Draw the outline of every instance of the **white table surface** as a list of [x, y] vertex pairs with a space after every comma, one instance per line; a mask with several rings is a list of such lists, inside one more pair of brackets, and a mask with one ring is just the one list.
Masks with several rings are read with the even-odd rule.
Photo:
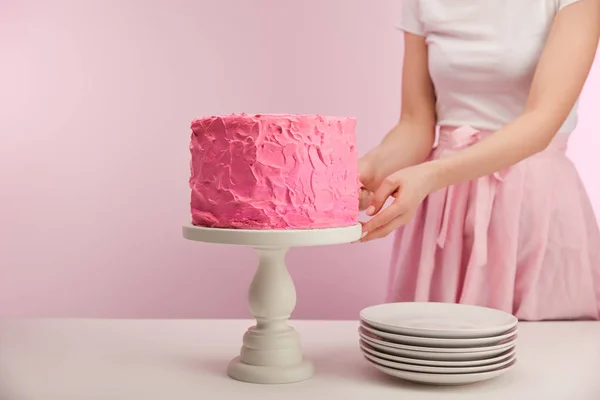
[[361, 356], [357, 343], [357, 322], [295, 321], [291, 323], [301, 334], [305, 354], [316, 363], [316, 376], [310, 380], [296, 384], [265, 386], [238, 382], [226, 377], [226, 367], [230, 359], [238, 354], [243, 333], [252, 322], [233, 320], [5, 320], [0, 323], [0, 400], [94, 400], [99, 399], [122, 400], [164, 400], [244, 399], [311, 400], [330, 399], [417, 400], [436, 399], [519, 400], [600, 400], [600, 322], [521, 323], [517, 353], [519, 361], [516, 368], [504, 376], [488, 382], [462, 387], [431, 387], [407, 383], [383, 375], [369, 365]]

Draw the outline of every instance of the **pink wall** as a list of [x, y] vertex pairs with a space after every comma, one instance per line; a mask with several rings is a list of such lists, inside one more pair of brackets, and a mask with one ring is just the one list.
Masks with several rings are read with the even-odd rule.
[[[358, 118], [358, 139], [362, 152], [377, 143], [398, 116], [401, 61], [401, 35], [392, 29], [400, 8], [399, 0], [253, 0], [149, 2], [145, 0], [107, 1], [76, 0], [36, 1], [1, 0], [0, 4], [0, 228], [0, 315], [151, 317], [248, 317], [245, 300], [255, 258], [250, 250], [189, 243], [180, 237], [180, 224], [188, 220], [188, 146], [190, 120], [201, 115], [235, 112], [279, 112], [354, 115]], [[354, 318], [361, 307], [382, 301], [390, 241], [370, 244], [293, 250], [288, 258], [299, 296], [296, 318]], [[600, 116], [596, 110], [600, 95], [600, 65], [596, 67], [583, 99], [581, 128], [573, 140], [572, 155], [577, 162], [600, 214], [600, 181], [594, 176], [599, 166], [595, 149], [600, 148]]]

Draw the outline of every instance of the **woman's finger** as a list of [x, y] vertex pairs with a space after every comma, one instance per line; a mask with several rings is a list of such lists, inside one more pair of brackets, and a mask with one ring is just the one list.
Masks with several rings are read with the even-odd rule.
[[405, 224], [410, 220], [410, 216], [407, 214], [401, 214], [388, 223], [364, 235], [361, 241], [365, 242], [386, 237], [395, 230]]
[[360, 189], [359, 194], [359, 211], [363, 211], [368, 208], [369, 205], [371, 204], [374, 193], [370, 191], [363, 187], [363, 188]]
[[385, 179], [382, 183], [378, 190], [374, 193], [373, 198], [371, 205], [367, 210], [367, 215], [371, 216], [377, 214], [381, 209], [384, 205], [388, 198], [393, 195], [398, 191], [398, 184], [390, 179]]
[[397, 201], [395, 201], [383, 210], [370, 220], [366, 222], [363, 226], [363, 232], [373, 232], [379, 228], [389, 223], [400, 215], [406, 211], [404, 206]]

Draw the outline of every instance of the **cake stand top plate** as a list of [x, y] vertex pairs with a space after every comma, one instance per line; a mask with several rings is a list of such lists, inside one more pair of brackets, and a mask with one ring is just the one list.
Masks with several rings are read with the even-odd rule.
[[256, 230], [234, 229], [210, 228], [195, 226], [191, 224], [184, 224], [182, 228], [183, 237], [189, 240], [210, 243], [235, 245], [257, 247], [294, 247], [311, 246], [332, 245], [353, 242], [359, 240], [362, 234], [362, 228], [360, 224], [347, 227], [317, 229], [295, 230]]

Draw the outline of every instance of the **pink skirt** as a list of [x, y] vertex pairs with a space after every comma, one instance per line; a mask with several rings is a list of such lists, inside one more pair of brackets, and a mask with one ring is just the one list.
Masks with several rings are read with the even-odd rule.
[[[546, 150], [504, 171], [434, 192], [422, 203], [411, 222], [398, 230], [394, 243], [387, 296], [388, 302], [421, 301], [451, 302], [486, 306], [506, 311], [526, 320], [600, 319], [600, 231], [587, 195], [574, 166], [565, 154], [569, 135], [559, 135]], [[437, 159], [450, 155], [474, 143], [489, 134], [469, 127], [441, 128], [439, 143], [431, 157]]]

